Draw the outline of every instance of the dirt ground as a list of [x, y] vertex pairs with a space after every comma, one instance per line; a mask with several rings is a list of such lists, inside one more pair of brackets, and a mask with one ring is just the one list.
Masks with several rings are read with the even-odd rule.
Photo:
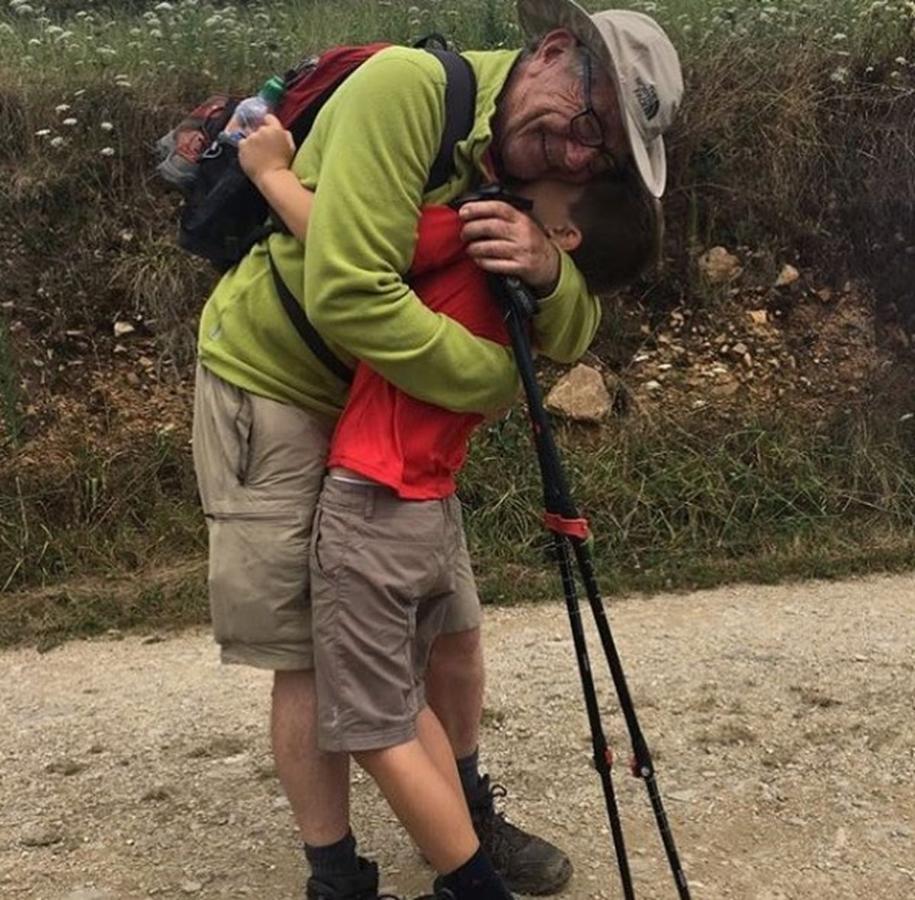
[[[655, 751], [659, 782], [695, 897], [758, 900], [861, 898], [904, 900], [915, 896], [915, 720], [915, 575], [765, 588], [745, 586], [613, 603], [611, 619], [646, 736]], [[43, 655], [24, 649], [0, 654], [0, 896], [49, 900], [113, 900], [144, 897], [301, 898], [304, 872], [287, 805], [272, 770], [266, 739], [267, 675], [242, 668], [219, 668], [207, 633], [194, 631], [178, 635], [130, 635], [65, 645]], [[510, 816], [567, 848], [577, 870], [564, 898], [620, 898], [598, 777], [589, 765], [589, 737], [563, 605], [490, 610], [486, 619], [489, 676], [483, 758], [496, 779], [508, 786]], [[386, 887], [410, 898], [427, 889], [431, 877], [369, 784], [355, 776], [355, 821], [362, 848], [381, 862]], [[643, 786], [620, 766], [615, 775], [639, 899], [677, 896], [656, 837]], [[629, 753], [603, 664], [594, 657], [609, 730], [622, 758]]]

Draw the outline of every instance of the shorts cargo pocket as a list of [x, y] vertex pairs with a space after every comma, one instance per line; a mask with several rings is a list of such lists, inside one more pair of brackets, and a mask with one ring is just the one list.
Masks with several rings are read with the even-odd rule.
[[311, 643], [308, 552], [310, 535], [310, 522], [289, 511], [254, 514], [247, 513], [215, 515], [211, 517], [209, 535], [210, 549], [209, 582], [211, 612], [215, 637], [218, 643], [267, 644]]

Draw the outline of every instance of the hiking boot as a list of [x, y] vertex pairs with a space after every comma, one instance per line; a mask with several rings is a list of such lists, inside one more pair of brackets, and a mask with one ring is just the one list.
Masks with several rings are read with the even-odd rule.
[[562, 851], [550, 843], [513, 825], [506, 820], [504, 813], [495, 809], [495, 800], [506, 797], [506, 789], [499, 784], [490, 785], [489, 775], [481, 777], [476, 800], [471, 805], [471, 816], [481, 846], [511, 892], [538, 896], [557, 893], [568, 883], [573, 871], [570, 860]]
[[379, 874], [377, 864], [359, 856], [359, 871], [350, 875], [336, 876], [331, 880], [323, 881], [313, 876], [309, 878], [306, 889], [306, 900], [401, 900], [394, 895], [378, 893]]

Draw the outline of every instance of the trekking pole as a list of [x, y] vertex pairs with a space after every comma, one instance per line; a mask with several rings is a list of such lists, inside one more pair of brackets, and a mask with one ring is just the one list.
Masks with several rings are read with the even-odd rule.
[[492, 277], [490, 281], [504, 309], [506, 325], [529, 407], [533, 436], [543, 483], [545, 508], [544, 523], [553, 536], [591, 732], [595, 766], [600, 776], [625, 899], [633, 900], [634, 894], [621, 823], [612, 783], [613, 757], [604, 732], [591, 669], [571, 562], [570, 544], [578, 567], [629, 734], [633, 752], [631, 773], [644, 782], [680, 900], [689, 900], [690, 892], [657, 784], [653, 762], [638, 721], [598, 587], [589, 545], [587, 521], [580, 517], [569, 490], [535, 373], [527, 326], [537, 307], [537, 301], [525, 285], [515, 277]]

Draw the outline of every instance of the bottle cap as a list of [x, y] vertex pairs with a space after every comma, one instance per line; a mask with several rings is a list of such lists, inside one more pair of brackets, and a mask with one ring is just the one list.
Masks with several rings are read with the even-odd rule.
[[265, 100], [273, 106], [276, 106], [282, 98], [285, 90], [285, 81], [279, 76], [273, 76], [265, 83], [259, 93]]

